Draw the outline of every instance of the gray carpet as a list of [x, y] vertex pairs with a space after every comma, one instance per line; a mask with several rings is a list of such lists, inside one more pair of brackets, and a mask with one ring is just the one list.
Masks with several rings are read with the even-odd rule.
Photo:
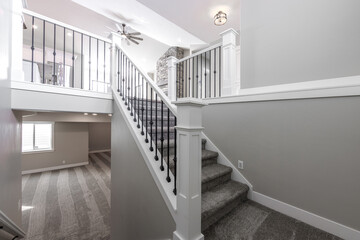
[[89, 155], [89, 165], [85, 166], [55, 171], [24, 175], [22, 181], [23, 182], [22, 191], [23, 210], [22, 215], [23, 228], [27, 233], [26, 240], [88, 240], [92, 239], [101, 240], [110, 239], [110, 182], [111, 168], [110, 153], [98, 153]]
[[230, 213], [209, 228], [204, 232], [205, 240], [340, 240], [342, 239], [313, 227], [297, 220], [289, 217], [265, 207], [249, 200], [242, 204], [241, 204]]

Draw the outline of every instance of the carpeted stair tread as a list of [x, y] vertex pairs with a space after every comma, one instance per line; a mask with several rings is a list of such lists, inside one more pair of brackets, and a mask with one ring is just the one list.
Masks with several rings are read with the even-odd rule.
[[233, 181], [229, 181], [225, 183], [218, 186], [217, 187], [202, 193], [202, 231], [217, 221], [224, 216], [229, 212], [236, 206], [242, 202], [246, 200], [249, 188], [247, 185], [237, 182]]
[[213, 159], [213, 158], [217, 158], [219, 154], [217, 153], [219, 152], [210, 151], [212, 150], [203, 149], [202, 152], [202, 160]]
[[209, 182], [213, 180], [221, 177], [232, 172], [232, 168], [219, 164], [212, 164], [202, 167], [202, 182], [203, 184]]

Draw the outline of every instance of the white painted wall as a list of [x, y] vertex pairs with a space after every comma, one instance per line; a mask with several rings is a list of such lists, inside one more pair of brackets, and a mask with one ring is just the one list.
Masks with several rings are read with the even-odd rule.
[[248, 88], [281, 84], [325, 79], [357, 75], [360, 75], [360, 29], [359, 25], [360, 19], [360, 0], [319, 0], [315, 1], [309, 0], [297, 0], [293, 1], [283, 0], [241, 0], [241, 34], [241, 71], [242, 88]]
[[11, 99], [10, 82], [11, 76], [21, 75], [21, 67], [13, 65], [17, 63], [16, 54], [11, 57], [12, 49], [21, 48], [21, 42], [18, 47], [18, 41], [13, 39], [13, 27], [17, 26], [22, 23], [19, 13], [21, 9], [21, 1], [17, 0], [2, 0], [0, 3], [0, 58], [0, 167], [0, 210], [4, 213], [17, 225], [21, 226], [21, 160], [20, 150], [21, 118], [11, 111]]

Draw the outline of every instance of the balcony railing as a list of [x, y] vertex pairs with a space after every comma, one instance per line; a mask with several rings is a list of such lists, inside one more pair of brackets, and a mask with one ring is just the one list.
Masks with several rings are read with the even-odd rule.
[[23, 30], [23, 68], [25, 81], [44, 84], [48, 84], [65, 87], [74, 88], [107, 93], [110, 88], [110, 52], [111, 42], [104, 38], [98, 37], [86, 32], [64, 24], [51, 19], [46, 18], [31, 12], [27, 11], [24, 14], [25, 21], [27, 28]]

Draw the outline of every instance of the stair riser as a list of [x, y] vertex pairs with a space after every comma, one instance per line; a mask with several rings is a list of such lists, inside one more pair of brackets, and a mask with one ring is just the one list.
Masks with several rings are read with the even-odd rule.
[[224, 207], [219, 209], [210, 216], [206, 217], [205, 221], [203, 215], [202, 218], [202, 224], [201, 228], [203, 232], [205, 230], [213, 224], [220, 220], [223, 217], [229, 213], [235, 208], [243, 202], [247, 200], [247, 194], [244, 194], [236, 198], [232, 201], [227, 203]]
[[202, 192], [204, 192], [213, 189], [213, 188], [225, 183], [231, 180], [231, 172], [230, 172], [226, 174], [210, 181], [202, 184]]
[[210, 158], [212, 159], [208, 159], [202, 160], [202, 167], [212, 164], [217, 163], [217, 158]]

